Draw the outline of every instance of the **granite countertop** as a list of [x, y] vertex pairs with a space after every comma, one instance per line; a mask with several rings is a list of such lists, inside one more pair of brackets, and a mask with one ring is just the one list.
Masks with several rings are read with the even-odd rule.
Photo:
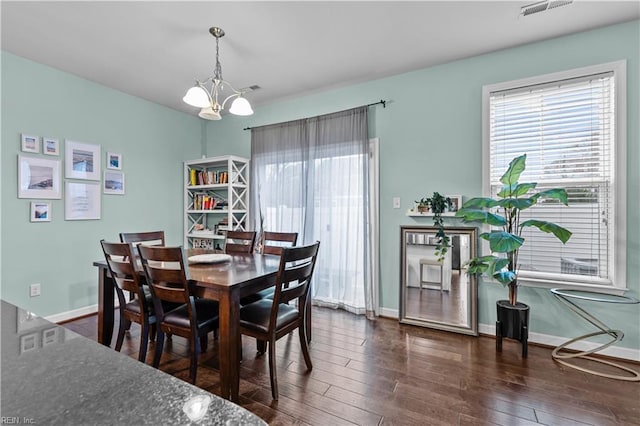
[[[1, 337], [1, 388], [0, 417], [13, 419], [14, 424], [108, 425], [167, 425], [171, 424], [266, 425], [259, 417], [237, 405], [95, 342], [29, 313], [2, 300], [0, 308], [2, 322]], [[205, 417], [197, 422], [192, 422], [182, 410], [185, 400], [198, 395], [209, 395], [212, 400]]]

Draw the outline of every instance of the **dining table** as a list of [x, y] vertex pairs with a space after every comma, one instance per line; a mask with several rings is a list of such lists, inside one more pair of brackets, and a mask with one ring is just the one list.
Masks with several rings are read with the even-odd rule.
[[[240, 344], [240, 299], [244, 297], [274, 285], [279, 265], [280, 257], [275, 255], [251, 254], [232, 254], [224, 261], [209, 263], [188, 263], [189, 278], [195, 283], [193, 292], [195, 296], [217, 301], [219, 305], [219, 334], [218, 341], [221, 396], [232, 401], [237, 401], [239, 396]], [[114, 323], [114, 286], [105, 260], [99, 260], [92, 263], [98, 270], [98, 342], [107, 346], [111, 345]], [[185, 250], [185, 258], [197, 255], [215, 253], [214, 251], [198, 249]], [[142, 266], [137, 262], [136, 267], [143, 276]]]

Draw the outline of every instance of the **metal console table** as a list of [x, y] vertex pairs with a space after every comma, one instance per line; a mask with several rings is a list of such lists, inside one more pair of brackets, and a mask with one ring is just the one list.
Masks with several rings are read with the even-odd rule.
[[[574, 299], [596, 302], [624, 304], [639, 304], [640, 300], [627, 296], [619, 296], [580, 290], [554, 288], [550, 290], [553, 295], [579, 316], [601, 330], [576, 337], [556, 347], [551, 353], [554, 360], [568, 367], [592, 374], [613, 379], [636, 382], [640, 380], [640, 373], [624, 366], [602, 359], [589, 356], [618, 342], [625, 336], [621, 330], [614, 330], [573, 302], [568, 299]], [[611, 337], [610, 341], [590, 350], [578, 352], [561, 351], [573, 343], [599, 335], [607, 335]], [[575, 358], [581, 358], [607, 365], [626, 372], [631, 375], [620, 375], [608, 374], [572, 364], [566, 361]]]

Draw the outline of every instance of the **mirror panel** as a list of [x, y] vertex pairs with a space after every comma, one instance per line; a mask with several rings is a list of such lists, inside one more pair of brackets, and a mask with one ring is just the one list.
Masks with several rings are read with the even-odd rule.
[[478, 335], [477, 314], [477, 278], [466, 274], [463, 266], [467, 261], [476, 256], [477, 238], [477, 229], [470, 227], [445, 227], [445, 232], [450, 238], [450, 246], [442, 262], [438, 262], [435, 253], [437, 228], [432, 226], [401, 226], [400, 302], [400, 323], [416, 325], [473, 335]]

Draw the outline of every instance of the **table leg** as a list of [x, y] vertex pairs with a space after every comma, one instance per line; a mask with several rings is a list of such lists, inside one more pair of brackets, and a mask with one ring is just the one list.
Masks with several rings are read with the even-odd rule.
[[114, 289], [112, 280], [108, 273], [107, 268], [98, 268], [98, 342], [106, 346], [110, 346], [113, 332], [114, 320]]
[[238, 401], [239, 397], [239, 386], [240, 352], [241, 338], [239, 330], [239, 297], [235, 295], [224, 294], [219, 302], [219, 365], [221, 380], [221, 396], [232, 401]]

